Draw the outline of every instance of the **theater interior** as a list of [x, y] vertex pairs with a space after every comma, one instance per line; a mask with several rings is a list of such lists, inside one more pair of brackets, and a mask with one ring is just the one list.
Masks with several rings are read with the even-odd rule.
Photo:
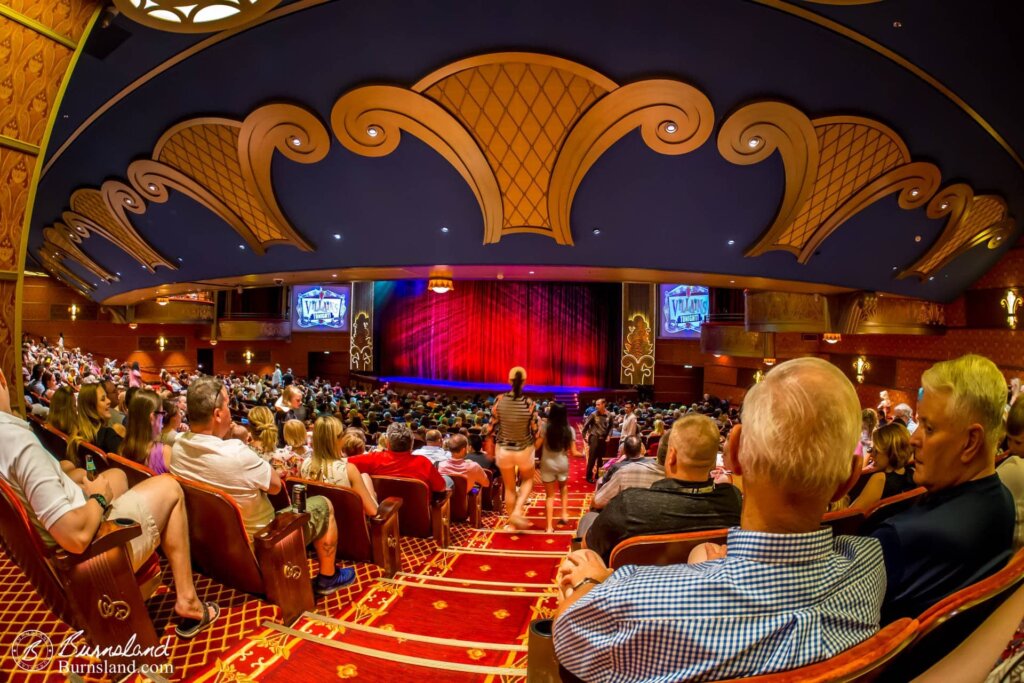
[[[33, 412], [22, 345], [43, 343], [138, 367], [145, 385], [161, 385], [161, 372], [242, 377], [275, 373], [402, 395], [493, 396], [508, 390], [509, 367], [525, 367], [527, 396], [567, 404], [574, 425], [597, 398], [683, 409], [712, 397], [736, 408], [776, 364], [810, 355], [830, 362], [852, 383], [862, 408], [906, 404], [916, 412], [928, 367], [969, 353], [986, 357], [1011, 381], [1024, 375], [1024, 101], [1020, 3], [995, 0], [574, 0], [486, 3], [463, 0], [0, 0], [0, 369], [10, 382], [13, 412]], [[469, 494], [463, 483], [442, 512], [427, 499], [405, 498], [401, 509], [339, 525], [339, 561], [357, 572], [354, 583], [315, 602], [289, 585], [297, 526], [274, 542], [246, 539], [228, 498], [213, 491], [187, 499], [197, 593], [221, 606], [218, 620], [192, 640], [174, 637], [174, 589], [166, 558], [157, 554], [150, 581], [124, 587], [122, 543], [110, 541], [83, 563], [44, 546], [7, 498], [0, 516], [0, 678], [13, 681], [88, 680], [259, 681], [333, 680], [576, 681], [532, 624], [556, 616], [558, 565], [577, 541], [571, 528], [544, 531], [545, 493], [539, 483], [526, 504], [527, 529], [507, 530], [500, 493]], [[867, 680], [906, 653], [949, 654], [982, 619], [929, 645], [919, 623], [859, 646], [845, 656], [765, 680]], [[164, 643], [151, 673], [100, 665], [139, 663], [138, 657], [24, 656], [28, 630], [57, 649], [79, 630], [90, 644]], [[571, 458], [568, 495], [573, 520], [587, 512], [594, 495], [581, 458]], [[1024, 558], [981, 597], [992, 609], [1024, 579]], [[684, 561], [661, 546], [636, 556], [642, 565]], [[129, 468], [129, 484], [151, 474]]]

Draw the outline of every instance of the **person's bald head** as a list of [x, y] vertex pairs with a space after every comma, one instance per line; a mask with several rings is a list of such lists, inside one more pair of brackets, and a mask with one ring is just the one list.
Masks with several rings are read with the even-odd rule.
[[448, 446], [451, 456], [456, 459], [464, 457], [467, 452], [468, 441], [466, 437], [460, 434], [455, 434], [450, 437]]
[[428, 445], [440, 446], [442, 442], [442, 436], [440, 431], [433, 429], [426, 431], [425, 440]]
[[677, 471], [681, 468], [689, 468], [707, 471], [715, 466], [720, 442], [718, 429], [713, 420], [706, 416], [693, 413], [674, 422], [669, 437], [665, 464], [667, 470]]

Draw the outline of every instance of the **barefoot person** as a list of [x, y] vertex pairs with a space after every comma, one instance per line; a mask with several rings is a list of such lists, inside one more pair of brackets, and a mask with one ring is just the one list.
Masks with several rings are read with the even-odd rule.
[[561, 509], [559, 525], [563, 526], [569, 523], [567, 508], [567, 483], [569, 468], [569, 455], [577, 456], [575, 433], [569, 424], [565, 404], [554, 402], [550, 405], [548, 419], [535, 440], [535, 448], [542, 448], [542, 456], [540, 466], [541, 480], [544, 485], [546, 494], [546, 532], [553, 532], [553, 510], [556, 491], [560, 491]]
[[[533, 448], [537, 429], [535, 402], [523, 395], [522, 389], [526, 379], [526, 372], [524, 368], [517, 366], [510, 370], [509, 375], [512, 390], [498, 397], [492, 411], [492, 426], [496, 447], [496, 460], [503, 479], [505, 490], [505, 510], [511, 525], [524, 528], [529, 525], [522, 514], [525, 503], [532, 489], [534, 476]], [[521, 484], [518, 490], [516, 486], [517, 468]]]

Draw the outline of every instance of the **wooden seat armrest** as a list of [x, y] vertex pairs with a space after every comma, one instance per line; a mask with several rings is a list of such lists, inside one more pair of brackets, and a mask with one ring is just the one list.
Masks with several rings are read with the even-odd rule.
[[387, 498], [379, 504], [377, 514], [373, 517], [369, 517], [369, 522], [373, 525], [379, 525], [386, 524], [392, 518], [398, 514], [403, 502], [401, 498], [394, 496]]
[[477, 528], [481, 527], [481, 509], [482, 505], [481, 501], [483, 488], [477, 487], [475, 494], [473, 488], [467, 493], [468, 521], [472, 527]]
[[431, 508], [431, 520], [433, 537], [439, 548], [447, 548], [450, 544], [450, 512], [451, 492], [449, 489], [443, 498], [433, 502]]
[[100, 526], [94, 538], [84, 552], [79, 554], [71, 553], [62, 549], [58, 549], [56, 555], [63, 563], [75, 564], [99, 555], [109, 550], [126, 544], [141, 534], [141, 526], [132, 520], [130, 524], [124, 524], [112, 521], [103, 521]]
[[272, 546], [284, 538], [296, 528], [304, 527], [310, 513], [284, 512], [277, 515], [272, 522], [265, 527], [253, 538], [256, 545]]
[[452, 489], [447, 489], [441, 496], [441, 492], [431, 492], [431, 506], [434, 508], [441, 508], [449, 503], [452, 493]]

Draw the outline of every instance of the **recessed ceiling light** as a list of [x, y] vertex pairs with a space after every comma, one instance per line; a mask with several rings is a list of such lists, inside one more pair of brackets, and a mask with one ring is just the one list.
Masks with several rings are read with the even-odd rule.
[[147, 267], [144, 265], [140, 267], [144, 270], [147, 270]]
[[447, 233], [449, 232], [449, 228], [446, 226], [442, 226], [441, 228], [441, 232], [443, 233]]
[[332, 278], [336, 278], [338, 277], [336, 273], [334, 274], [332, 274]]
[[749, 148], [754, 149], [758, 147], [763, 143], [763, 139], [759, 136], [754, 136], [749, 139], [747, 143]]
[[595, 228], [591, 231], [595, 235], [600, 235], [601, 233], [601, 232], [600, 228]]
[[240, 250], [244, 250], [246, 248], [244, 244], [239, 244], [238, 247]]
[[933, 281], [935, 278], [934, 276], [930, 276], [929, 279], [929, 281]]
[[666, 131], [671, 134], [676, 132], [678, 129], [677, 125], [673, 122], [667, 122], [665, 126]]
[[177, 260], [179, 263], [183, 263], [183, 258], [179, 257], [178, 256]]
[[367, 135], [372, 138], [376, 138], [381, 132], [380, 128], [376, 126], [369, 126], [367, 129]]
[[920, 193], [919, 189], [917, 188], [912, 188], [910, 192], [910, 196], [916, 198]]
[[734, 279], [730, 279], [729, 282], [731, 284], [735, 284], [735, 280]]
[[119, 278], [121, 275], [121, 273], [120, 272], [116, 272], [116, 274]]
[[917, 235], [914, 237], [914, 241], [918, 243], [921, 242], [922, 238], [922, 236], [921, 235]]
[[730, 246], [731, 246], [735, 244], [735, 240], [731, 239], [726, 243]]
[[302, 143], [301, 139], [296, 136], [292, 136], [290, 139], [291, 144], [296, 147], [300, 147]]
[[898, 270], [898, 266], [893, 266], [892, 269], [893, 271], [897, 271]]
[[949, 207], [949, 203], [947, 202], [942, 202], [939, 206], [940, 209], [943, 210], [947, 209]]
[[894, 26], [892, 27], [897, 29], [902, 28], [902, 22], [898, 20], [894, 20], [892, 25]]
[[127, 196], [124, 200], [125, 204], [130, 205], [128, 206], [133, 206], [135, 203], [133, 199]]
[[335, 240], [340, 240], [342, 239], [342, 235], [338, 233], [335, 233], [333, 236]]
[[149, 191], [154, 192], [157, 190], [157, 185], [153, 183], [148, 183], [147, 187]]

